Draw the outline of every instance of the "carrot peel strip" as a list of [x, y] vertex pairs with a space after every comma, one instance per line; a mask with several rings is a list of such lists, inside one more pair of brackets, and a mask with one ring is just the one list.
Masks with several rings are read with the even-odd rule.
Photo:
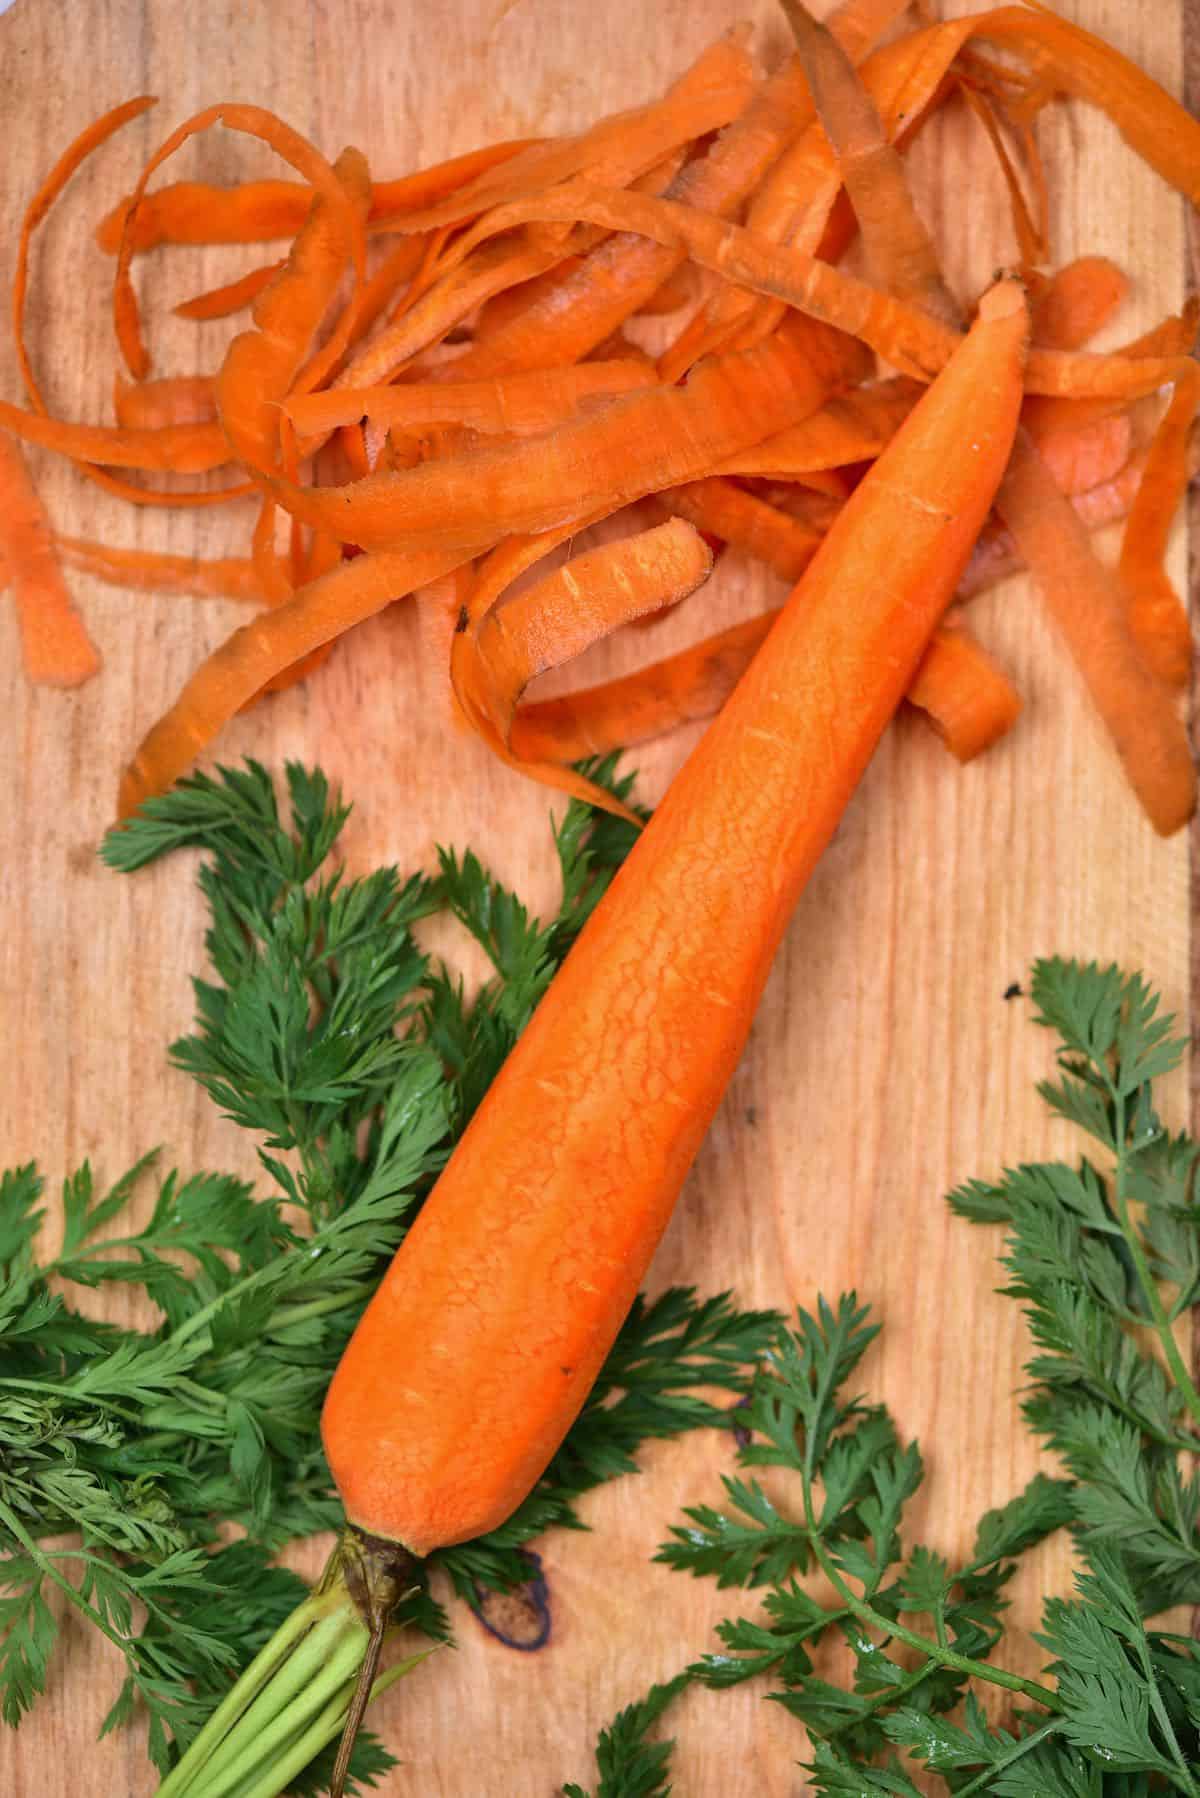
[[55, 549], [52, 529], [16, 442], [0, 432], [0, 549], [4, 577], [12, 584], [20, 625], [22, 652], [27, 676], [36, 684], [70, 687], [81, 685], [99, 670], [100, 660], [67, 589]]

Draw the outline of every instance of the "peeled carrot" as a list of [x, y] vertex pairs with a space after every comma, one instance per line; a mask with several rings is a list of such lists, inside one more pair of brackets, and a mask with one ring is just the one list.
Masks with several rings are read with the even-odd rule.
[[[419, 1555], [503, 1522], [535, 1482], [579, 1409], [633, 1297], [743, 1046], [770, 964], [797, 898], [840, 818], [949, 598], [1002, 475], [1018, 420], [1027, 316], [1021, 291], [1002, 285], [982, 303], [980, 324], [852, 499], [739, 688], [674, 784], [588, 925], [462, 1139], [356, 1330], [331, 1384], [322, 1419], [325, 1450], [352, 1524]], [[539, 1293], [536, 1333], [530, 1337], [529, 1290]]]
[[64, 582], [48, 517], [30, 478], [17, 443], [0, 432], [0, 561], [5, 581], [11, 583], [19, 619], [23, 657], [28, 678], [38, 684], [70, 687], [80, 685], [98, 671], [101, 662]]

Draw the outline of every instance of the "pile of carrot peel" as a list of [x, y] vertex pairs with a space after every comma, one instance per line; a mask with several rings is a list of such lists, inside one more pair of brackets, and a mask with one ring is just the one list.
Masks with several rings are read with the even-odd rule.
[[[728, 545], [796, 584], [856, 487], [961, 341], [978, 296], [953, 293], [909, 185], [904, 149], [944, 106], [966, 106], [999, 159], [1034, 325], [1017, 451], [952, 608], [907, 693], [963, 762], [1010, 731], [1023, 707], [1011, 680], [963, 621], [972, 594], [1028, 567], [1155, 829], [1169, 835], [1193, 814], [1196, 781], [1177, 699], [1192, 667], [1188, 616], [1164, 569], [1170, 530], [1195, 469], [1200, 308], [1191, 307], [1111, 354], [1086, 348], [1125, 300], [1128, 276], [1098, 256], [1055, 267], [1036, 119], [1063, 99], [1099, 106], [1163, 180], [1200, 202], [1200, 124], [1112, 48], [1036, 4], [1006, 5], [948, 23], [911, 22], [905, 0], [844, 0], [819, 24], [797, 0], [785, 0], [796, 49], [764, 75], [736, 30], [710, 46], [659, 98], [567, 137], [499, 143], [403, 178], [376, 182], [360, 149], [347, 148], [332, 162], [270, 112], [241, 103], [212, 106], [173, 131], [96, 235], [115, 262], [112, 317], [122, 362], [109, 426], [53, 418], [23, 342], [31, 240], [82, 162], [154, 102], [137, 98], [100, 118], [69, 147], [28, 206], [18, 251], [12, 308], [25, 404], [0, 403], [0, 581], [14, 588], [29, 679], [77, 686], [101, 666], [63, 572], [74, 569], [127, 587], [244, 600], [255, 614], [200, 666], [133, 755], [119, 788], [121, 815], [172, 784], [241, 708], [310, 675], [352, 626], [408, 598], [446, 618], [448, 674], [458, 711], [504, 762], [558, 789], [617, 806], [569, 765], [584, 755], [660, 735], [718, 711], [771, 627], [775, 610], [705, 634], [700, 593]], [[28, 478], [18, 441], [67, 455], [86, 477], [136, 505], [250, 507], [247, 553], [219, 560], [167, 556], [56, 535]], [[132, 277], [136, 258], [178, 243], [266, 244], [261, 265], [176, 309], [190, 319], [248, 316], [214, 372], [157, 376]], [[697, 621], [693, 646], [618, 679], [541, 700], [524, 698], [531, 681], [684, 601]], [[217, 124], [265, 143], [298, 177], [219, 188], [189, 181], [150, 186], [174, 151]], [[1098, 559], [1091, 532], [1124, 523], [1117, 567]], [[601, 523], [603, 540], [581, 550], [577, 539]]]

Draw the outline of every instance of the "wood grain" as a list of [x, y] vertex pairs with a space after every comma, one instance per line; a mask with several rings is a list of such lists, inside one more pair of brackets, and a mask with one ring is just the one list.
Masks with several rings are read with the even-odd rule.
[[[1013, 1306], [993, 1296], [996, 1240], [951, 1221], [941, 1194], [958, 1179], [1068, 1147], [1031, 1096], [1047, 1052], [1025, 1005], [1004, 998], [1035, 956], [1061, 950], [1143, 966], [1177, 1008], [1187, 1002], [1190, 938], [1187, 843], [1160, 843], [1143, 824], [1030, 592], [1016, 581], [978, 605], [975, 622], [1028, 695], [1028, 714], [1010, 741], [965, 772], [908, 716], [891, 731], [794, 921], [744, 1059], [654, 1269], [654, 1282], [735, 1288], [742, 1301], [790, 1306], [854, 1285], [887, 1322], [864, 1379], [925, 1446], [930, 1476], [910, 1525], [950, 1555], [965, 1547], [979, 1511], [1008, 1497], [1038, 1463], [1012, 1398], [1027, 1345]], [[450, 0], [435, 10], [388, 0], [220, 0], [199, 13], [164, 0], [20, 0], [0, 21], [0, 115], [7, 121], [0, 284], [9, 276], [19, 207], [81, 121], [139, 89], [163, 101], [81, 174], [37, 251], [30, 342], [52, 400], [68, 417], [104, 418], [114, 354], [91, 225], [174, 122], [216, 97], [249, 98], [275, 108], [332, 154], [351, 137], [386, 175], [502, 135], [555, 130], [650, 95], [716, 32], [749, 10], [757, 48], [777, 53], [783, 37], [768, 0], [663, 0], [656, 7]], [[190, 1020], [188, 977], [201, 966], [201, 919], [185, 857], [127, 881], [104, 873], [94, 858], [122, 757], [235, 618], [234, 607], [125, 596], [80, 579], [75, 586], [106, 661], [103, 676], [79, 693], [30, 692], [20, 677], [12, 608], [1, 609], [0, 1034], [5, 1060], [0, 1142], [5, 1164], [37, 1156], [52, 1181], [87, 1155], [108, 1176], [160, 1141], [186, 1166], [254, 1170], [253, 1150], [164, 1059], [164, 1044]], [[529, 1798], [588, 1775], [590, 1743], [601, 1721], [705, 1647], [727, 1601], [648, 1560], [683, 1503], [717, 1498], [730, 1443], [698, 1438], [649, 1451], [642, 1474], [607, 1488], [586, 1507], [595, 1531], [545, 1542], [555, 1627], [548, 1649], [529, 1659], [505, 1650], [460, 1616], [460, 1648], [392, 1695], [379, 1721], [406, 1761], [385, 1786], [395, 1796]], [[221, 756], [319, 759], [359, 803], [344, 843], [349, 868], [429, 863], [435, 841], [474, 846], [538, 906], [553, 896], [545, 794], [512, 778], [445, 723], [443, 690], [421, 655], [413, 610], [394, 609], [340, 648], [318, 680], [238, 720], [220, 742]], [[1133, 160], [1106, 122], [1075, 107], [1046, 118], [1040, 133], [1054, 179], [1056, 255], [1108, 252], [1136, 276], [1119, 334], [1131, 334], [1180, 302], [1186, 274], [1185, 206]], [[152, 1792], [138, 1729], [95, 1743], [120, 1670], [69, 1618], [50, 1693], [17, 1737], [0, 1736], [0, 1790], [52, 1798]], [[749, 1691], [690, 1695], [678, 1709], [677, 1789], [693, 1798], [797, 1793], [804, 1738], [784, 1712]], [[922, 137], [913, 158], [954, 279], [968, 292], [1014, 253], [1000, 183], [967, 119], [951, 111]], [[245, 514], [174, 516], [119, 508], [60, 463], [31, 458], [59, 527], [117, 542], [217, 553], [244, 532]], [[186, 250], [145, 259], [137, 272], [161, 369], [210, 367], [224, 334], [169, 319], [168, 304], [236, 272], [233, 253]], [[1171, 88], [1181, 79], [1182, 1], [1066, 0], [1062, 10], [1121, 46]], [[218, 178], [268, 167], [243, 145], [213, 134], [188, 149], [185, 172]], [[730, 616], [771, 602], [776, 584], [729, 557], [718, 599]], [[660, 793], [694, 736], [639, 753], [646, 797]], [[1064, 1555], [1055, 1548], [1022, 1580], [1015, 1617], [1024, 1630], [1037, 1618], [1037, 1579], [1063, 1580]], [[8, 345], [0, 353], [0, 392], [19, 391]], [[315, 1570], [326, 1545], [312, 1543], [297, 1560]]]

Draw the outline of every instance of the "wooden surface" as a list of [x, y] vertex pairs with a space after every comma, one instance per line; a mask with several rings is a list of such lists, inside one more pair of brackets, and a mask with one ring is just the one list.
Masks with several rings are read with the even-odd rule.
[[[1010, 1496], [1037, 1464], [1012, 1398], [1026, 1346], [1014, 1306], [996, 1297], [995, 1239], [950, 1220], [941, 1195], [956, 1180], [1061, 1146], [1031, 1095], [1047, 1046], [1006, 990], [1040, 953], [1114, 957], [1146, 969], [1176, 1007], [1185, 1004], [1190, 950], [1187, 842], [1159, 843], [1142, 821], [1029, 593], [1012, 582], [972, 614], [1028, 695], [1028, 714], [1006, 745], [963, 772], [909, 716], [893, 728], [795, 919], [745, 1057], [654, 1268], [652, 1281], [735, 1287], [743, 1301], [787, 1306], [854, 1285], [887, 1324], [863, 1378], [925, 1446], [930, 1477], [910, 1523], [951, 1556], [965, 1548], [979, 1511]], [[248, 98], [275, 108], [332, 154], [351, 137], [386, 175], [499, 136], [556, 130], [650, 95], [718, 30], [750, 11], [758, 48], [776, 53], [784, 40], [767, 0], [665, 0], [649, 7], [528, 0], [446, 0], [437, 9], [388, 0], [221, 0], [200, 10], [163, 0], [19, 0], [0, 21], [0, 116], [6, 121], [0, 285], [10, 276], [17, 216], [33, 184], [85, 118], [141, 89], [163, 98], [80, 176], [37, 251], [31, 344], [53, 401], [68, 417], [103, 419], [114, 359], [92, 222], [175, 121], [214, 98]], [[226, 605], [126, 596], [79, 580], [76, 587], [106, 661], [103, 676], [79, 693], [30, 692], [20, 677], [12, 610], [0, 607], [0, 894], [0, 1037], [5, 1057], [0, 1142], [5, 1164], [36, 1156], [52, 1181], [87, 1154], [109, 1176], [161, 1141], [187, 1165], [254, 1170], [252, 1149], [165, 1060], [164, 1045], [190, 1021], [188, 977], [201, 966], [201, 917], [185, 857], [128, 881], [105, 873], [94, 858], [122, 757], [236, 615]], [[703, 1649], [727, 1599], [648, 1561], [682, 1503], [716, 1498], [729, 1441], [702, 1437], [649, 1451], [642, 1475], [607, 1488], [586, 1506], [595, 1533], [547, 1541], [554, 1638], [537, 1657], [513, 1655], [460, 1614], [460, 1649], [396, 1692], [379, 1721], [406, 1763], [385, 1786], [397, 1798], [534, 1798], [589, 1775], [590, 1741], [611, 1712]], [[411, 610], [398, 609], [355, 635], [314, 683], [241, 718], [220, 740], [223, 757], [318, 758], [358, 803], [344, 843], [350, 868], [429, 862], [435, 839], [476, 848], [536, 904], [552, 896], [546, 794], [497, 768], [473, 742], [447, 737]], [[1118, 334], [1131, 334], [1180, 302], [1185, 278], [1185, 210], [1096, 117], [1072, 107], [1041, 126], [1053, 175], [1057, 255], [1092, 249], [1116, 256], [1137, 281]], [[0, 1791], [50, 1798], [150, 1793], [139, 1730], [94, 1743], [119, 1675], [115, 1659], [71, 1621], [49, 1694], [18, 1736], [0, 1736]], [[678, 1711], [677, 1791], [692, 1798], [796, 1794], [804, 1738], [781, 1709], [746, 1691], [690, 1695]], [[951, 112], [922, 138], [913, 157], [954, 278], [976, 288], [1013, 250], [999, 183], [970, 125]], [[245, 530], [243, 516], [135, 514], [40, 456], [33, 466], [60, 528], [113, 541], [213, 552]], [[211, 366], [224, 333], [163, 321], [168, 304], [234, 271], [232, 254], [187, 250], [144, 260], [139, 275], [163, 369]], [[1066, 0], [1064, 11], [1118, 43], [1169, 86], [1182, 80], [1183, 0]], [[190, 148], [177, 173], [274, 172], [247, 147], [211, 135]], [[729, 614], [766, 604], [778, 586], [729, 557], [718, 579]], [[657, 796], [691, 739], [640, 752], [644, 795]], [[0, 352], [0, 393], [19, 393], [8, 344]], [[1035, 1620], [1034, 1581], [1018, 1593], [1017, 1622]], [[1060, 1580], [1059, 1553], [1035, 1571]]]

